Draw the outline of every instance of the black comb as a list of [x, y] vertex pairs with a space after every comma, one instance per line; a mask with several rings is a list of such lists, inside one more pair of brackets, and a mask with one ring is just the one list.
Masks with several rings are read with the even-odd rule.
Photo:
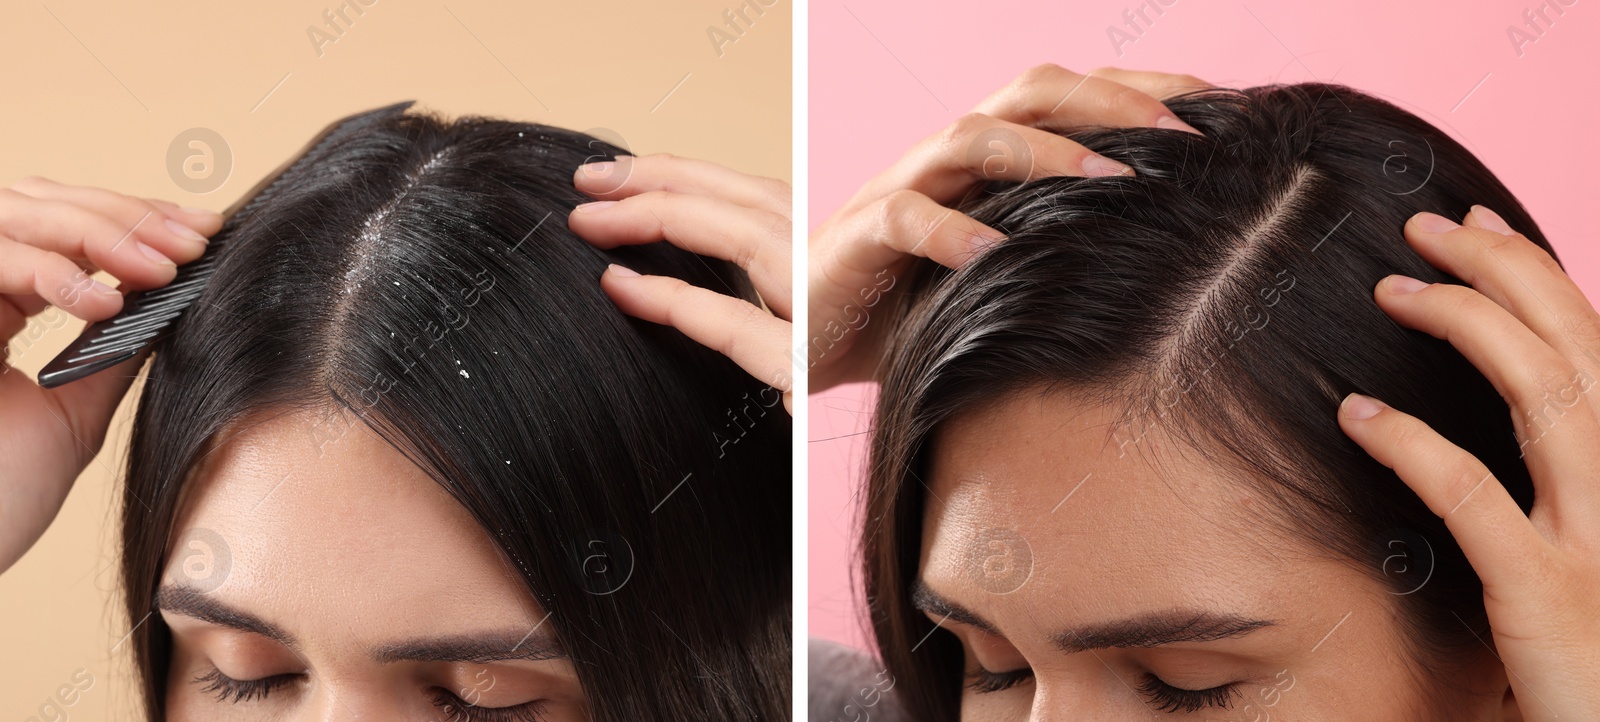
[[235, 230], [273, 193], [273, 187], [279, 179], [321, 155], [318, 151], [344, 133], [405, 112], [415, 101], [406, 101], [346, 117], [331, 124], [310, 141], [301, 151], [255, 186], [226, 211], [223, 227], [211, 239], [202, 257], [181, 267], [172, 282], [159, 288], [128, 293], [124, 299], [124, 307], [116, 316], [88, 325], [78, 338], [40, 371], [37, 382], [43, 387], [51, 388], [77, 380], [114, 366], [135, 356], [166, 333], [203, 292], [216, 266], [219, 253]]

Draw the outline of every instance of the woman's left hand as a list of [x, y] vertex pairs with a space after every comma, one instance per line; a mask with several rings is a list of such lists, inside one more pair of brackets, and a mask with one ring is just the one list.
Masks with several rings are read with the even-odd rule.
[[782, 181], [743, 174], [713, 163], [661, 154], [655, 154], [584, 165], [575, 174], [576, 188], [599, 201], [579, 205], [567, 219], [571, 230], [600, 248], [665, 241], [689, 251], [734, 262], [746, 271], [767, 308], [670, 277], [641, 275], [614, 263], [602, 274], [601, 285], [623, 312], [645, 320], [673, 326], [695, 341], [723, 353], [756, 378], [783, 392], [783, 406], [792, 413], [791, 318], [791, 188]]
[[1513, 230], [1494, 212], [1476, 205], [1461, 225], [1428, 212], [1413, 217], [1404, 228], [1407, 241], [1430, 263], [1471, 285], [1428, 284], [1400, 275], [1381, 280], [1374, 294], [1380, 307], [1400, 324], [1449, 341], [1482, 372], [1508, 402], [1535, 488], [1535, 504], [1527, 515], [1479, 460], [1445, 439], [1419, 420], [1356, 393], [1345, 399], [1338, 417], [1344, 432], [1409, 485], [1447, 525], [1481, 580], [1495, 651], [1503, 664], [1523, 721], [1594, 719], [1600, 712], [1600, 417], [1594, 391], [1600, 378], [1600, 315], [1549, 254]]

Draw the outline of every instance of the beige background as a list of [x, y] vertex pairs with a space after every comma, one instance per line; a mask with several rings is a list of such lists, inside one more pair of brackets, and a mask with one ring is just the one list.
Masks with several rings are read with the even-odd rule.
[[[634, 0], [587, 3], [372, 0], [274, 0], [240, 8], [236, 2], [133, 3], [95, 0], [0, 4], [1, 43], [0, 186], [30, 174], [221, 211], [337, 116], [405, 99], [452, 116], [473, 113], [549, 123], [581, 130], [604, 128], [637, 153], [662, 151], [712, 160], [747, 172], [790, 180], [791, 5], [779, 0], [764, 8], [751, 0], [679, 0], [670, 7]], [[36, 547], [0, 578], [0, 721], [28, 719], [82, 668], [95, 682], [66, 713], [78, 720], [135, 719], [127, 647], [114, 649], [129, 629], [116, 595], [117, 481], [125, 449], [129, 405], [126, 399], [102, 453], [78, 481], [58, 518]], [[232, 168], [216, 190], [201, 195], [186, 191], [168, 174], [167, 148], [180, 133], [200, 126], [220, 133], [233, 154]], [[83, 322], [72, 320], [32, 343], [12, 341], [12, 362], [32, 375], [75, 336]], [[311, 26], [340, 37], [317, 50], [308, 32]], [[330, 29], [323, 12], [343, 7], [350, 20]], [[730, 28], [725, 12], [743, 6], [749, 20]], [[709, 28], [725, 33], [719, 55]]]

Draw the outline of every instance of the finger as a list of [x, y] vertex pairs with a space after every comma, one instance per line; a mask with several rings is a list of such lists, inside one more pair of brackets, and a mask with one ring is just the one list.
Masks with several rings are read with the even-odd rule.
[[43, 311], [49, 307], [49, 303], [33, 295], [0, 294], [0, 339], [10, 339], [23, 329], [28, 318]]
[[103, 445], [111, 419], [120, 402], [152, 352], [152, 347], [147, 345], [131, 358], [100, 372], [67, 384], [43, 391], [46, 396], [52, 398], [67, 418], [60, 420], [68, 424], [84, 453], [80, 466], [86, 466]]
[[1528, 576], [1536, 573], [1537, 565], [1531, 564], [1548, 546], [1506, 490], [1481, 461], [1438, 434], [1421, 421], [1369, 397], [1351, 393], [1340, 406], [1339, 423], [1346, 434], [1379, 462], [1392, 470], [1422, 499], [1432, 512], [1441, 517], [1486, 588], [1517, 589], [1534, 580]]
[[0, 189], [0, 230], [15, 241], [72, 259], [84, 259], [107, 271], [132, 288], [143, 289], [158, 287], [170, 282], [176, 276], [176, 265], [171, 258], [136, 236], [134, 227], [122, 225], [94, 212], [69, 202], [36, 198], [8, 189]]
[[33, 458], [7, 459], [9, 470], [20, 472], [16, 478], [8, 478], [8, 503], [0, 512], [9, 524], [0, 553], [0, 570], [12, 562], [45, 532], [72, 488], [73, 481], [103, 447], [112, 416], [149, 352], [148, 348], [131, 359], [89, 377], [54, 389], [42, 389], [34, 380], [7, 367], [0, 369], [0, 393], [7, 401], [0, 409], [8, 428], [7, 442], [17, 448], [27, 448], [34, 452]]
[[[925, 257], [950, 268], [959, 268], [987, 248], [1004, 240], [1001, 232], [964, 214], [941, 205], [925, 195], [908, 190], [892, 193], [845, 219], [836, 231], [844, 240], [823, 249], [814, 249], [813, 265], [826, 270], [825, 275], [867, 278], [885, 268], [902, 265], [907, 256]], [[848, 282], [843, 284], [854, 291], [860, 284]]]
[[[1600, 439], [1600, 426], [1585, 395], [1585, 377], [1519, 320], [1474, 289], [1452, 284], [1426, 284], [1404, 276], [1389, 276], [1374, 291], [1380, 307], [1400, 324], [1448, 341], [1486, 377], [1510, 405], [1519, 439], [1538, 493], [1555, 507], [1600, 510], [1600, 491], [1577, 480], [1600, 479], [1600, 465], [1593, 452], [1595, 439]], [[1561, 486], [1556, 480], [1572, 480]]]
[[[985, 249], [1004, 240], [1003, 233], [960, 212], [945, 207], [913, 190], [898, 190], [853, 213], [837, 215], [813, 235], [807, 297], [810, 310], [808, 337], [813, 343], [827, 339], [829, 352], [852, 360], [844, 364], [830, 363], [825, 374], [812, 373], [812, 391], [849, 380], [862, 380], [876, 364], [876, 351], [850, 353], [849, 349], [863, 336], [875, 339], [880, 329], [877, 323], [863, 335], [866, 310], [874, 306], [895, 285], [914, 257], [925, 257], [949, 268], [959, 268]], [[840, 335], [840, 324], [859, 333]]]
[[735, 204], [766, 211], [787, 217], [791, 216], [792, 192], [789, 185], [781, 181], [742, 173], [712, 162], [663, 154], [652, 154], [638, 157], [626, 156], [580, 166], [574, 174], [574, 183], [579, 190], [595, 198], [614, 200], [653, 191], [719, 198]]
[[[170, 215], [162, 208], [148, 201], [100, 188], [73, 186], [32, 175], [15, 183], [12, 188], [33, 198], [66, 202], [103, 216], [123, 228], [134, 229], [134, 236], [181, 265], [200, 257], [206, 247], [208, 236], [221, 227], [221, 217], [213, 213]], [[187, 223], [198, 223], [197, 228]]]
[[1424, 212], [1411, 218], [1404, 227], [1407, 240], [1429, 263], [1463, 280], [1516, 317], [1549, 345], [1594, 379], [1600, 379], [1600, 314], [1550, 254], [1512, 229], [1494, 211], [1475, 205], [1460, 226], [1446, 217]]
[[180, 206], [175, 203], [161, 199], [148, 198], [144, 200], [159, 208], [171, 218], [190, 227], [205, 236], [210, 237], [220, 230], [224, 222], [224, 217], [219, 213], [206, 209]]
[[792, 371], [787, 350], [792, 326], [751, 303], [689, 284], [679, 279], [662, 276], [644, 276], [613, 263], [600, 279], [603, 287], [623, 312], [650, 322], [672, 326], [696, 342], [720, 352], [760, 381], [787, 393], [791, 389]]
[[748, 273], [756, 289], [780, 318], [790, 318], [791, 304], [792, 265], [789, 219], [777, 214], [741, 206], [709, 196], [686, 195], [662, 191], [649, 191], [617, 201], [599, 201], [578, 206], [568, 217], [569, 228], [601, 249], [665, 241], [689, 251], [734, 262]]
[[1157, 127], [1200, 134], [1197, 130], [1180, 120], [1166, 106], [1146, 92], [1101, 76], [1098, 72], [1088, 75], [1078, 74], [1054, 64], [1044, 64], [1031, 69], [978, 105], [974, 111], [1017, 124], [1061, 130], [1087, 126], [1135, 127]]
[[1010, 181], [1023, 182], [1045, 177], [1067, 175], [1097, 177], [1134, 175], [1133, 169], [1122, 163], [1100, 155], [1075, 142], [1054, 133], [1001, 120], [984, 114], [973, 113], [964, 116], [942, 131], [920, 142], [892, 167], [866, 184], [846, 207], [846, 211], [858, 209], [897, 190], [906, 189], [923, 194], [942, 204], [954, 204], [979, 181]]
[[[9, 296], [35, 296], [77, 317], [92, 321], [106, 319], [122, 309], [122, 293], [93, 278], [64, 256], [0, 236], [0, 293]], [[26, 312], [34, 309], [13, 304], [13, 308]], [[9, 325], [16, 322], [15, 318], [6, 320]]]
[[1105, 67], [1090, 71], [1090, 75], [1107, 79], [1139, 90], [1163, 101], [1172, 97], [1199, 90], [1211, 89], [1217, 86], [1192, 75], [1130, 70], [1111, 67]]
[[[30, 292], [26, 294], [10, 294], [0, 293], [0, 340], [15, 341], [19, 333], [29, 328], [31, 319], [52, 307], [48, 302]], [[46, 319], [41, 317], [39, 327], [29, 331], [27, 338], [29, 345], [40, 337], [46, 329], [47, 322], [54, 323], [64, 322], [66, 314], [62, 313]]]

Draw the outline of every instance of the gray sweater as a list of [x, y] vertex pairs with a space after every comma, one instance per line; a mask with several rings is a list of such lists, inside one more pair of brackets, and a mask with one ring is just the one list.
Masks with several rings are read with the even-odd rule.
[[808, 692], [809, 722], [910, 722], [897, 699], [892, 676], [870, 654], [827, 640], [812, 637], [809, 641], [809, 688]]

